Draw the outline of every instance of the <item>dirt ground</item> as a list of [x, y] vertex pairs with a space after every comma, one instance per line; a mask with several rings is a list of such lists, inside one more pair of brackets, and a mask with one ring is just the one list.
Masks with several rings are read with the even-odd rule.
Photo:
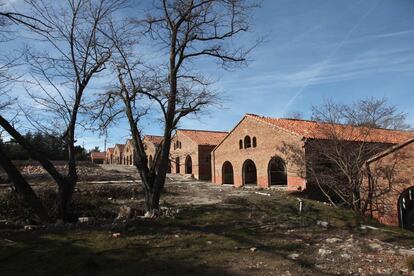
[[[20, 223], [10, 219], [13, 214], [0, 211], [0, 275], [195, 275], [399, 275], [414, 275], [411, 271], [414, 267], [414, 234], [397, 228], [382, 226], [366, 218], [360, 217], [347, 210], [336, 209], [322, 203], [304, 200], [304, 210], [301, 214], [298, 209], [299, 202], [296, 196], [275, 190], [237, 189], [227, 185], [219, 186], [182, 177], [169, 176], [161, 203], [164, 217], [156, 219], [142, 219], [142, 193], [137, 176], [133, 168], [103, 166], [92, 169], [77, 188], [74, 207], [82, 218], [80, 222], [64, 225], [30, 225], [22, 218]], [[42, 178], [41, 184], [33, 183], [38, 194], [53, 188], [53, 184]], [[7, 181], [3, 181], [4, 186], [0, 204], [2, 210], [13, 205], [4, 204], [8, 199]], [[121, 211], [129, 208], [128, 218], [116, 220]]]

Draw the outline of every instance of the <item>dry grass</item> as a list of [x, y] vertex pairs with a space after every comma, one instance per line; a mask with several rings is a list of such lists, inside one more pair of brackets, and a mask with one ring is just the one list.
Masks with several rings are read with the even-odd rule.
[[[298, 214], [296, 197], [272, 190], [270, 197], [256, 194], [252, 191], [241, 190], [228, 187], [217, 187], [204, 183], [178, 183], [169, 183], [163, 201], [163, 206], [172, 206], [181, 210], [176, 217], [153, 220], [134, 219], [122, 225], [72, 225], [65, 229], [53, 228], [26, 231], [5, 226], [0, 231], [0, 275], [199, 275], [282, 275], [288, 272], [294, 275], [331, 275], [337, 273], [348, 274], [362, 269], [363, 273], [382, 274], [377, 271], [398, 271], [402, 266], [412, 268], [412, 260], [396, 254], [386, 254], [384, 250], [376, 252], [366, 252], [368, 240], [377, 239], [386, 247], [401, 246], [414, 247], [414, 237], [412, 233], [393, 228], [383, 227], [368, 219], [357, 216], [348, 210], [336, 209], [318, 202], [306, 201], [306, 213]], [[132, 205], [138, 209], [143, 205], [139, 191], [132, 200], [129, 195], [129, 185], [107, 186], [109, 192], [118, 194], [110, 201], [103, 185], [99, 187], [99, 193], [91, 192], [98, 187], [88, 187], [86, 183], [79, 189], [85, 191], [76, 196], [77, 205], [83, 215], [103, 216], [112, 219], [120, 205]], [[361, 230], [360, 223], [378, 226], [385, 231]], [[334, 252], [324, 258], [317, 254], [320, 247]], [[343, 241], [337, 244], [328, 244], [324, 241], [330, 237], [338, 237]], [[203, 204], [187, 204], [192, 198], [204, 196]], [[330, 225], [326, 228], [317, 225], [318, 220], [327, 221]], [[345, 251], [353, 256], [351, 260], [340, 259]], [[291, 254], [299, 254], [298, 259], [291, 258]], [[114, 238], [112, 233], [120, 233], [120, 237]], [[214, 203], [207, 204], [210, 197]], [[340, 248], [349, 244], [350, 248]]]

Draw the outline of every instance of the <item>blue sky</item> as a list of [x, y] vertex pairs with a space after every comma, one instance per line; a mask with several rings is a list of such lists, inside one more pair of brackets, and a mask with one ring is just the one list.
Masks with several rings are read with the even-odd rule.
[[[339, 102], [350, 102], [366, 97], [386, 97], [401, 110], [408, 113], [408, 122], [414, 126], [414, 113], [410, 111], [414, 103], [414, 1], [410, 0], [265, 0], [262, 7], [255, 11], [253, 18], [253, 32], [238, 42], [248, 44], [258, 36], [264, 36], [267, 41], [253, 51], [249, 67], [238, 70], [225, 71], [217, 67], [214, 62], [203, 64], [201, 71], [216, 79], [215, 88], [223, 94], [225, 99], [220, 107], [211, 108], [209, 114], [205, 114], [197, 119], [184, 119], [179, 127], [186, 128], [217, 130], [231, 130], [245, 113], [254, 113], [265, 116], [284, 117], [295, 110], [309, 117], [312, 105], [319, 105], [326, 99], [332, 99]], [[128, 129], [125, 122], [121, 122], [109, 132], [108, 144], [121, 143], [128, 135]], [[89, 148], [98, 146], [103, 150], [103, 139], [96, 134], [87, 132], [79, 132], [79, 142]], [[144, 127], [146, 134], [162, 134], [159, 125], [147, 123]]]
[[200, 127], [230, 130], [245, 112], [249, 112], [267, 116], [279, 117], [286, 116], [293, 111], [298, 111], [309, 117], [311, 105], [317, 105], [327, 98], [342, 102], [351, 102], [364, 97], [387, 97], [391, 103], [396, 104], [402, 110], [409, 113], [409, 122], [413, 124], [414, 118], [410, 107], [414, 105], [413, 88], [414, 81], [414, 1], [365, 0], [361, 1], [347, 0], [279, 0], [275, 1], [264, 1], [264, 6], [256, 13], [255, 29], [258, 34], [267, 34], [267, 42], [260, 46], [253, 54], [253, 60], [248, 68], [237, 72], [223, 72], [217, 85], [230, 99], [223, 104], [225, 108], [211, 118], [206, 118], [196, 122], [187, 120], [182, 123], [183, 127]]

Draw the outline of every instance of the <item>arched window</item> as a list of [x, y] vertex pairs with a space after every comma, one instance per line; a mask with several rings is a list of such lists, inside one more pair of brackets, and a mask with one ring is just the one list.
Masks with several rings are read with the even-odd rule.
[[247, 148], [251, 148], [251, 140], [250, 136], [246, 136], [244, 139], [244, 146], [245, 150]]
[[279, 157], [273, 157], [270, 161], [268, 167], [269, 186], [270, 185], [287, 185], [287, 172], [286, 165], [284, 161], [284, 160]]
[[256, 137], [253, 137], [253, 147], [254, 149], [257, 145], [257, 141]]
[[242, 149], [243, 147], [243, 142], [240, 138], [239, 143], [239, 149]]

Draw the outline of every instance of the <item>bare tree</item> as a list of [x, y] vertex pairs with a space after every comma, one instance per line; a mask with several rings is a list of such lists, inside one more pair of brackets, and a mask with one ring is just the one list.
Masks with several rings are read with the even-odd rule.
[[373, 128], [381, 128], [399, 130], [408, 130], [412, 127], [406, 123], [407, 114], [398, 110], [397, 106], [389, 104], [387, 98], [376, 98], [370, 97], [359, 101], [349, 105], [336, 105], [336, 109], [342, 113], [345, 123], [358, 126], [365, 126]]
[[391, 146], [393, 142], [384, 142], [377, 139], [381, 127], [395, 129], [401, 127], [406, 128], [405, 119], [406, 115], [398, 111], [396, 107], [389, 105], [386, 99], [375, 99], [371, 98], [362, 100], [350, 105], [338, 104], [328, 101], [319, 107], [313, 107], [313, 119], [320, 122], [318, 131], [324, 139], [308, 139], [309, 154], [307, 158], [308, 174], [332, 204], [343, 206], [359, 211], [364, 211], [364, 206], [361, 206], [361, 189], [363, 178], [363, 168], [366, 161], [376, 154]]
[[112, 14], [124, 6], [125, 0], [110, 1], [102, 0], [77, 0], [61, 2], [53, 2], [41, 0], [26, 0], [32, 11], [31, 17], [37, 19], [50, 29], [46, 32], [30, 27], [30, 31], [35, 32], [46, 50], [42, 51], [31, 49], [27, 52], [27, 61], [33, 68], [31, 82], [32, 86], [27, 89], [28, 93], [41, 112], [40, 121], [28, 114], [27, 118], [44, 129], [53, 128], [62, 129], [62, 138], [66, 142], [68, 153], [68, 171], [66, 175], [60, 174], [49, 160], [42, 156], [28, 144], [16, 129], [0, 116], [0, 125], [39, 162], [51, 175], [58, 185], [58, 217], [66, 221], [68, 220], [68, 209], [78, 177], [76, 168], [75, 147], [76, 139], [75, 131], [79, 121], [79, 115], [82, 109], [85, 92], [93, 77], [105, 69], [105, 63], [111, 58], [113, 43], [102, 34], [108, 26]]
[[29, 184], [23, 177], [20, 172], [8, 157], [5, 151], [4, 151], [2, 143], [0, 143], [0, 164], [3, 168], [12, 182], [13, 183], [12, 188], [16, 193], [18, 197], [23, 204], [28, 206], [33, 209], [33, 210], [40, 220], [44, 222], [49, 222], [50, 218], [46, 210], [41, 201], [34, 192]]
[[286, 117], [292, 119], [296, 119], [301, 120], [299, 119], [304, 119], [304, 115], [299, 111], [292, 111], [288, 113]]
[[[138, 29], [144, 27], [144, 35], [155, 43], [160, 49], [162, 64], [157, 66], [148, 66], [132, 55], [134, 42], [119, 36], [122, 32], [112, 32], [111, 36], [116, 45], [117, 53], [113, 59], [113, 66], [120, 85], [112, 90], [107, 98], [104, 105], [112, 107], [111, 116], [105, 115], [107, 119], [119, 114], [121, 110], [114, 109], [117, 97], [123, 104], [122, 108], [128, 120], [136, 153], [135, 164], [140, 174], [145, 195], [145, 209], [148, 216], [154, 216], [158, 214], [160, 197], [162, 193], [169, 164], [169, 155], [172, 136], [174, 131], [182, 118], [192, 114], [197, 114], [205, 107], [217, 102], [218, 94], [213, 91], [210, 86], [211, 82], [194, 68], [194, 62], [199, 58], [213, 58], [225, 68], [234, 67], [246, 64], [248, 54], [255, 45], [250, 48], [236, 47], [234, 39], [249, 30], [249, 20], [251, 9], [259, 5], [250, 1], [236, 0], [183, 0], [177, 1], [157, 0], [145, 19], [132, 21]], [[163, 140], [150, 165], [144, 148], [141, 121], [144, 116], [155, 118], [153, 110], [156, 106], [159, 110], [156, 117], [162, 122], [163, 130]]]
[[362, 211], [369, 214], [372, 217], [375, 212], [380, 212], [386, 205], [390, 204], [390, 197], [393, 193], [400, 194], [402, 188], [407, 180], [398, 173], [398, 168], [404, 165], [403, 162], [405, 162], [409, 157], [406, 152], [397, 150], [394, 152], [392, 151], [401, 146], [398, 145], [390, 148], [392, 158], [385, 162], [379, 158], [382, 154], [377, 155], [367, 161], [364, 168], [365, 180], [361, 189], [361, 203]]
[[[1, 165], [11, 181], [11, 187], [21, 204], [22, 205], [30, 207], [42, 222], [49, 222], [50, 220], [48, 213], [40, 200], [29, 184], [24, 178], [3, 149], [3, 143], [2, 139], [5, 129], [0, 129], [0, 165]], [[13, 106], [17, 99], [17, 97], [11, 95], [11, 90], [14, 82], [18, 81], [19, 77], [13, 69], [17, 66], [17, 62], [20, 57], [14, 57], [9, 54], [11, 53], [5, 53], [0, 59], [0, 110], [1, 114], [10, 114], [9, 122], [17, 118], [17, 112], [10, 112], [13, 110]], [[1, 42], [5, 43], [13, 38], [13, 33], [10, 29], [10, 25], [13, 23], [27, 26], [32, 29], [40, 30], [40, 26], [46, 27], [38, 20], [20, 13], [0, 10], [0, 28]], [[0, 3], [0, 8], [4, 8], [4, 3]], [[1, 120], [5, 120], [2, 116]]]

